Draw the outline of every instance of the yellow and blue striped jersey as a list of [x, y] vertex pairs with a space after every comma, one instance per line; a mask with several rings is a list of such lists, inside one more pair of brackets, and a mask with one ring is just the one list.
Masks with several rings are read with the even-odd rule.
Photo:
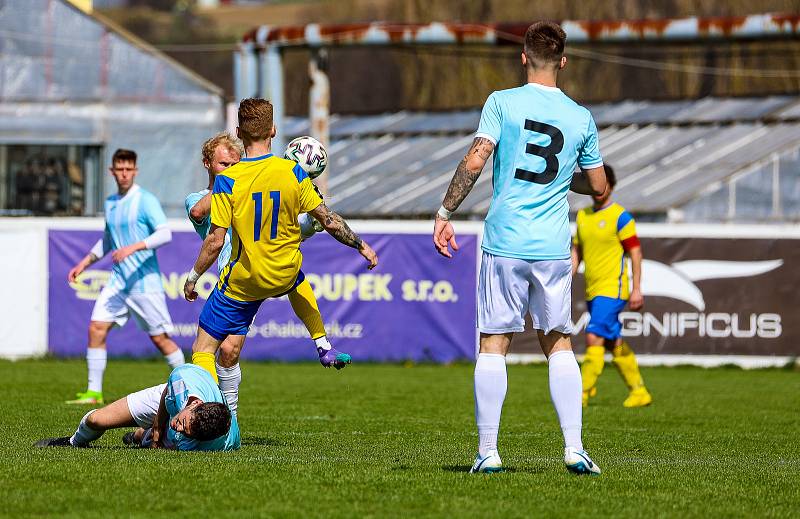
[[306, 172], [295, 162], [269, 155], [243, 159], [216, 177], [212, 194], [211, 223], [218, 226], [231, 229], [231, 259], [220, 273], [217, 289], [226, 296], [241, 301], [255, 301], [283, 294], [291, 288], [298, 275], [302, 262], [302, 255], [299, 249], [301, 239], [298, 215], [317, 208], [322, 202]]
[[628, 300], [629, 296], [629, 277], [626, 252], [639, 245], [634, 219], [623, 207], [616, 203], [612, 203], [596, 212], [591, 206], [578, 211], [576, 222], [577, 231], [573, 241], [576, 246], [580, 247], [585, 267], [586, 295], [587, 301], [599, 296]]

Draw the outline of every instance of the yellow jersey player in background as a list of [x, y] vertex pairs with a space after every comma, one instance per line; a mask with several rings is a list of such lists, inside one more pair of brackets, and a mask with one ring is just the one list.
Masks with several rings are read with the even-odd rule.
[[[572, 256], [572, 268], [574, 276], [582, 259], [585, 265], [586, 297], [590, 320], [586, 328], [586, 353], [581, 368], [583, 391], [583, 406], [588, 405], [589, 398], [596, 395], [596, 382], [604, 367], [604, 356], [606, 348], [612, 351], [613, 361], [629, 390], [629, 395], [623, 403], [624, 407], [637, 407], [649, 405], [652, 401], [652, 397], [645, 387], [634, 352], [621, 336], [621, 324], [618, 316], [627, 304], [633, 312], [641, 309], [644, 302], [641, 290], [641, 276], [642, 252], [632, 216], [620, 205], [609, 200], [616, 181], [613, 170], [609, 165], [604, 164], [609, 188], [603, 195], [593, 197], [594, 204], [577, 212], [577, 231], [573, 241]], [[631, 260], [632, 290], [630, 286], [627, 257]]]
[[198, 335], [193, 346], [192, 361], [207, 370], [216, 380], [215, 353], [224, 339], [231, 335], [246, 335], [260, 305], [266, 298], [279, 297], [308, 286], [304, 297], [318, 314], [317, 303], [301, 269], [302, 255], [299, 246], [301, 239], [298, 215], [307, 212], [320, 222], [325, 230], [340, 242], [357, 249], [373, 269], [378, 263], [377, 255], [368, 244], [359, 238], [339, 215], [327, 208], [305, 171], [295, 162], [271, 155], [271, 141], [275, 134], [272, 105], [264, 99], [245, 99], [239, 105], [237, 135], [243, 142], [247, 156], [215, 177], [211, 203], [211, 229], [205, 239], [197, 260], [185, 283], [184, 294], [188, 301], [196, 300], [195, 282], [216, 260], [224, 244], [226, 232], [231, 229], [231, 258], [220, 273], [219, 282], [209, 297], [200, 315]]

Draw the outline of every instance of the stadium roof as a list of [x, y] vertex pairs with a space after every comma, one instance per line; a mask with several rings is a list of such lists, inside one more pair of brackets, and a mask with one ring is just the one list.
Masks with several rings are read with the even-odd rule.
[[[614, 166], [618, 180], [615, 198], [636, 213], [663, 213], [692, 201], [709, 186], [728, 178], [774, 155], [800, 147], [800, 99], [789, 95], [759, 98], [708, 98], [697, 100], [658, 102], [624, 102], [589, 106], [600, 128], [601, 150], [606, 161]], [[471, 142], [479, 120], [479, 110], [446, 113], [418, 113], [404, 112], [371, 116], [332, 116], [330, 127], [331, 175], [327, 185], [332, 205], [344, 214], [387, 217], [430, 216], [437, 209], [454, 170]], [[460, 214], [478, 218], [485, 216], [491, 197], [491, 163], [487, 165], [475, 188], [459, 209]], [[285, 135], [294, 136], [309, 133], [308, 120], [287, 117]], [[588, 204], [588, 198], [570, 194], [571, 207], [575, 209]]]

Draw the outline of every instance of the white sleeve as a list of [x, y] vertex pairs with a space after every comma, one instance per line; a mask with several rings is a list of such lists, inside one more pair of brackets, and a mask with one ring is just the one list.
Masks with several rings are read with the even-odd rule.
[[159, 226], [152, 234], [143, 240], [147, 249], [156, 249], [170, 242], [172, 237], [170, 229], [165, 226]]
[[104, 247], [105, 242], [104, 238], [100, 238], [92, 248], [89, 253], [93, 255], [100, 260], [107, 252]]

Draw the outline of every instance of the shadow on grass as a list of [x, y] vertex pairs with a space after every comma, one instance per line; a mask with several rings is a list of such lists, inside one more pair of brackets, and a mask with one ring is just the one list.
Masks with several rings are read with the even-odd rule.
[[[504, 467], [500, 473], [515, 473], [538, 474], [545, 472], [545, 469], [540, 467], [523, 467], [519, 468], [510, 466]], [[446, 472], [458, 472], [467, 473], [471, 470], [471, 465], [445, 465], [440, 468]]]

